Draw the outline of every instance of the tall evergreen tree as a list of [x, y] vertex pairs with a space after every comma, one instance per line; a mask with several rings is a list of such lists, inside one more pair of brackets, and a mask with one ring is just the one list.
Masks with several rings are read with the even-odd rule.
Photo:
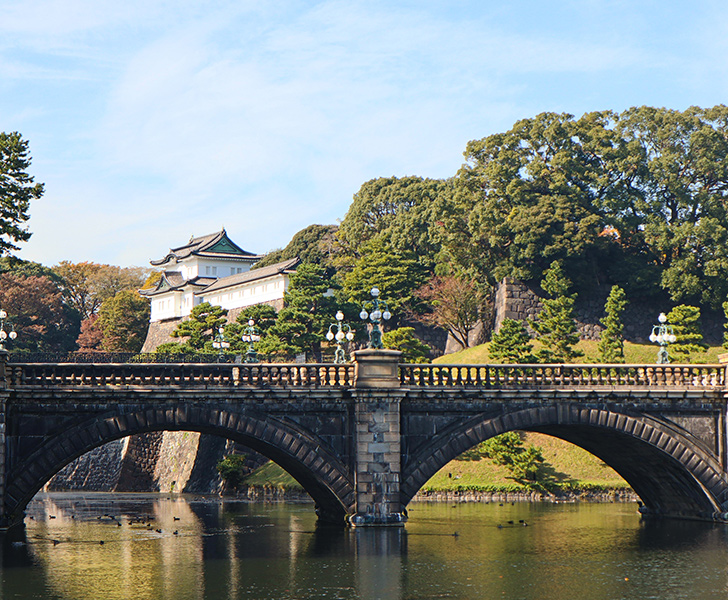
[[627, 299], [624, 290], [618, 286], [613, 286], [607, 299], [605, 306], [605, 316], [601, 321], [605, 328], [601, 333], [600, 340], [598, 347], [601, 361], [607, 363], [623, 363], [625, 359], [624, 354], [623, 321], [622, 323], [621, 316], [627, 304]]
[[279, 313], [275, 324], [268, 330], [268, 334], [260, 347], [260, 352], [291, 356], [305, 352], [317, 358], [321, 356], [321, 344], [325, 339], [325, 334], [336, 312], [336, 300], [326, 292], [332, 287], [331, 281], [325, 276], [325, 269], [321, 266], [309, 263], [303, 263], [298, 266], [295, 274], [291, 275], [289, 287], [284, 298], [284, 307]]
[[692, 354], [705, 352], [707, 349], [707, 345], [703, 343], [703, 337], [700, 325], [700, 320], [701, 312], [699, 307], [687, 305], [680, 305], [673, 308], [667, 315], [667, 322], [672, 326], [676, 340], [670, 347], [670, 352], [679, 355], [686, 359]]
[[546, 272], [545, 277], [541, 284], [543, 289], [550, 297], [542, 301], [543, 307], [536, 320], [532, 321], [532, 326], [539, 336], [539, 341], [543, 344], [543, 348], [537, 353], [541, 362], [558, 363], [569, 362], [583, 354], [573, 347], [578, 343], [579, 338], [573, 316], [573, 312], [576, 294], [567, 294], [571, 284], [565, 275], [562, 266], [558, 261], [554, 261]]
[[529, 334], [521, 321], [505, 318], [501, 324], [499, 331], [493, 335], [488, 350], [490, 360], [496, 363], [501, 363], [505, 364], [514, 363], [526, 363], [533, 362], [535, 359], [532, 354], [533, 348]]
[[8, 133], [0, 132], [0, 256], [11, 250], [19, 249], [14, 243], [28, 240], [31, 234], [24, 225], [29, 219], [29, 209], [31, 200], [38, 200], [44, 192], [44, 184], [34, 183], [34, 178], [28, 174], [27, 170], [31, 163], [28, 142], [17, 132]]

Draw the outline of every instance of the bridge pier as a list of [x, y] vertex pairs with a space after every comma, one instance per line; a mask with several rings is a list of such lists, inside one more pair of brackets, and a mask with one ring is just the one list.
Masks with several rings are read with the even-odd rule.
[[356, 364], [355, 387], [353, 393], [355, 404], [355, 513], [348, 518], [349, 524], [354, 527], [371, 526], [403, 526], [407, 519], [401, 501], [400, 489], [401, 483], [401, 441], [400, 426], [401, 416], [400, 407], [404, 392], [399, 389], [398, 363], [401, 352], [388, 350], [363, 350], [354, 353]]

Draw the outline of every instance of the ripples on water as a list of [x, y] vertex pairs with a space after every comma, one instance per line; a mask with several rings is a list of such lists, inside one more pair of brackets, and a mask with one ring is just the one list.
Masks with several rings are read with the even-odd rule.
[[51, 494], [38, 496], [29, 508], [25, 536], [6, 535], [2, 547], [2, 573], [0, 598], [181, 600], [203, 598], [216, 599], [423, 599], [592, 600], [623, 599], [700, 600], [725, 599], [728, 594], [728, 526], [691, 522], [642, 522], [631, 504], [412, 504], [407, 528], [356, 530], [317, 527], [312, 505], [269, 505], [164, 496]]

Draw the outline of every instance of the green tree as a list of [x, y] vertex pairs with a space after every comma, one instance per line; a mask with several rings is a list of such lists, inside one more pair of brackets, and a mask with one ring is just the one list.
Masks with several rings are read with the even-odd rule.
[[703, 336], [701, 331], [700, 322], [701, 311], [698, 307], [687, 305], [680, 305], [673, 308], [667, 315], [667, 322], [672, 326], [676, 341], [670, 345], [670, 353], [681, 355], [686, 358], [690, 355], [696, 353], [701, 353], [707, 351], [707, 345], [703, 343]]
[[414, 296], [427, 304], [429, 311], [422, 314], [419, 318], [424, 323], [446, 329], [464, 349], [470, 346], [470, 333], [474, 330], [484, 317], [488, 307], [488, 295], [474, 281], [461, 277], [450, 276], [444, 277], [436, 276], [428, 281], [425, 285], [414, 291]]
[[303, 262], [318, 264], [328, 268], [332, 267], [336, 248], [336, 239], [337, 225], [321, 225], [313, 224], [296, 233], [285, 248], [271, 252], [253, 266], [252, 269], [264, 267], [297, 257]]
[[31, 159], [28, 142], [17, 132], [6, 133], [0, 131], [0, 256], [11, 250], [18, 250], [16, 243], [29, 240], [31, 234], [24, 225], [28, 221], [30, 202], [41, 198], [44, 191], [44, 184], [34, 183], [34, 178], [26, 172], [31, 163]]
[[541, 362], [558, 363], [569, 362], [583, 354], [573, 347], [578, 343], [579, 338], [573, 316], [573, 311], [576, 294], [569, 295], [570, 282], [566, 277], [559, 262], [554, 261], [546, 272], [541, 288], [551, 297], [542, 300], [543, 307], [536, 320], [532, 321], [532, 327], [538, 334], [538, 338], [544, 347], [537, 353]]
[[531, 445], [525, 448], [519, 431], [511, 431], [490, 438], [460, 456], [459, 460], [480, 460], [480, 458], [488, 458], [498, 465], [505, 466], [517, 482], [528, 487], [536, 487], [539, 479], [541, 467], [545, 462], [541, 448]]
[[521, 321], [506, 318], [504, 319], [498, 332], [493, 335], [490, 343], [488, 349], [490, 360], [497, 363], [509, 364], [510, 363], [533, 363], [535, 359], [532, 353], [533, 347], [529, 334]]
[[510, 131], [468, 143], [465, 153], [466, 161], [456, 178], [452, 210], [446, 217], [447, 247], [457, 264], [493, 285], [506, 276], [527, 281], [538, 280], [554, 260], [560, 261], [569, 275], [581, 282], [598, 282], [605, 271], [602, 258], [616, 242], [615, 237], [600, 235], [610, 223], [599, 207], [611, 196], [620, 196], [625, 175], [617, 169], [609, 169], [610, 163], [620, 155], [620, 141], [609, 125], [615, 117], [611, 112], [588, 114], [578, 120], [568, 114], [543, 113], [533, 118], [518, 121]]
[[227, 310], [206, 302], [193, 307], [189, 317], [178, 324], [171, 336], [177, 338], [187, 338], [181, 343], [168, 342], [159, 346], [155, 351], [166, 353], [216, 353], [212, 345], [213, 339], [219, 328], [226, 324]]
[[649, 256], [659, 267], [662, 286], [675, 302], [690, 300], [718, 308], [728, 293], [728, 206], [724, 200], [728, 186], [728, 107], [720, 105], [706, 109], [693, 106], [684, 111], [647, 107], [631, 108], [620, 115], [617, 131], [625, 144], [634, 148], [641, 160], [636, 166], [631, 184], [633, 191], [622, 215], [623, 231], [644, 243], [649, 252]]
[[601, 361], [607, 363], [623, 363], [625, 359], [624, 356], [624, 350], [623, 325], [621, 316], [627, 304], [627, 299], [624, 290], [618, 286], [613, 286], [607, 299], [605, 306], [605, 316], [601, 321], [605, 328], [602, 332], [598, 346]]
[[237, 316], [235, 322], [227, 324], [224, 329], [225, 338], [230, 344], [230, 352], [244, 354], [248, 348], [248, 342], [244, 342], [242, 338], [243, 332], [248, 326], [248, 322], [252, 319], [255, 327], [261, 336], [261, 340], [256, 347], [256, 351], [263, 354], [267, 354], [263, 350], [266, 346], [267, 342], [266, 337], [269, 331], [275, 324], [278, 316], [274, 307], [267, 304], [256, 304], [244, 308]]
[[342, 261], [348, 265], [367, 254], [367, 244], [377, 241], [388, 247], [391, 251], [401, 253], [408, 252], [413, 254], [426, 269], [431, 270], [441, 247], [442, 216], [446, 209], [451, 183], [447, 181], [426, 179], [419, 177], [391, 177], [374, 179], [363, 184], [355, 195], [347, 213], [339, 228], [337, 236], [341, 246]]
[[98, 325], [103, 333], [103, 340], [101, 344], [104, 350], [110, 352], [139, 352], [143, 346], [149, 326], [150, 308], [149, 300], [141, 296], [135, 291], [119, 291], [115, 296], [104, 301], [99, 310]]
[[23, 277], [27, 277], [34, 276], [47, 278], [60, 288], [63, 281], [52, 269], [36, 262], [23, 260], [12, 255], [0, 256], [0, 273], [9, 273]]
[[245, 463], [246, 458], [245, 455], [232, 454], [226, 456], [216, 464], [216, 468], [226, 484], [237, 490], [248, 473], [248, 470]]
[[413, 252], [405, 251], [395, 251], [380, 240], [375, 240], [366, 244], [361, 257], [356, 261], [353, 269], [344, 277], [343, 292], [349, 301], [359, 305], [371, 299], [370, 290], [375, 287], [380, 290], [380, 298], [386, 302], [392, 314], [395, 323], [408, 308], [418, 313], [422, 302], [415, 296], [415, 291], [425, 283], [428, 276], [427, 271], [419, 261]]
[[401, 361], [408, 363], [422, 364], [431, 362], [430, 356], [431, 350], [430, 346], [420, 340], [414, 335], [415, 329], [411, 327], [402, 327], [384, 333], [382, 337], [382, 343], [384, 347], [388, 349], [397, 350], [402, 352]]
[[507, 276], [528, 281], [539, 280], [550, 263], [558, 259], [578, 289], [585, 289], [591, 284], [608, 282], [643, 295], [659, 285], [676, 301], [705, 303], [717, 308], [728, 294], [728, 210], [724, 198], [728, 184], [728, 107], [722, 105], [707, 109], [695, 107], [682, 111], [644, 107], [632, 108], [620, 114], [607, 111], [588, 113], [577, 119], [567, 114], [546, 113], [517, 122], [511, 130], [468, 143], [465, 162], [454, 184], [452, 208], [445, 216], [445, 247], [456, 263], [493, 283]]
[[326, 277], [324, 268], [318, 265], [303, 262], [290, 277], [290, 285], [284, 296], [284, 307], [279, 313], [275, 324], [270, 327], [264, 340], [261, 340], [259, 351], [268, 354], [276, 354], [290, 357], [305, 352], [317, 358], [321, 357], [321, 344], [325, 339], [325, 335], [332, 318], [336, 311], [334, 297], [327, 293], [333, 286], [331, 280]]

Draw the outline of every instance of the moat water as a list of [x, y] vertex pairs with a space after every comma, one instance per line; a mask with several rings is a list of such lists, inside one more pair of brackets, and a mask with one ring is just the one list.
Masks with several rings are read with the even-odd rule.
[[410, 505], [407, 527], [351, 530], [317, 527], [311, 504], [260, 504], [193, 497], [58, 493], [38, 496], [29, 508], [24, 535], [4, 535], [0, 598], [92, 600], [137, 599], [151, 600], [224, 599], [378, 599], [389, 600], [459, 599], [590, 600], [623, 599], [697, 600], [724, 599], [728, 596], [728, 526], [693, 522], [643, 522], [632, 504], [484, 504], [418, 503]]

